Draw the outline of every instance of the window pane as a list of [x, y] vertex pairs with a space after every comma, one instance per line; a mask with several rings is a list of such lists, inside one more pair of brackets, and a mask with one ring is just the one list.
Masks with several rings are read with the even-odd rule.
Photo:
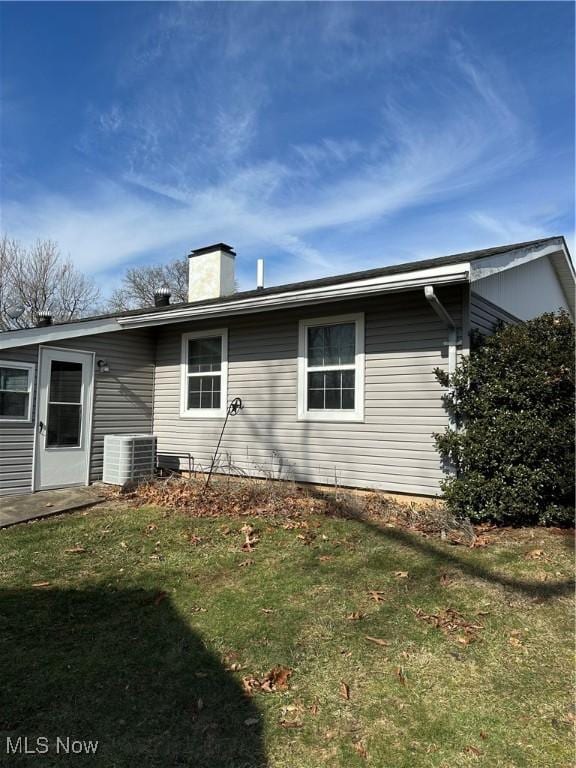
[[49, 447], [70, 447], [79, 446], [80, 442], [81, 413], [82, 409], [80, 405], [49, 404], [48, 409], [48, 419], [46, 445]]
[[315, 327], [308, 328], [308, 365], [316, 367], [335, 365], [353, 364], [355, 360], [355, 323], [348, 323], [329, 326]]
[[28, 390], [28, 370], [19, 368], [0, 367], [0, 390], [13, 390], [25, 392]]
[[325, 408], [330, 410], [341, 409], [340, 389], [326, 389], [325, 394]]
[[52, 403], [81, 403], [82, 375], [82, 363], [53, 360], [51, 362], [50, 389], [49, 401]]
[[353, 410], [355, 406], [355, 393], [354, 389], [342, 389], [342, 409], [346, 409]]
[[188, 369], [190, 373], [220, 371], [221, 369], [222, 347], [222, 337], [211, 337], [213, 338], [194, 339], [189, 341], [188, 346], [188, 359], [189, 365]]
[[27, 418], [28, 414], [28, 400], [29, 396], [27, 393], [15, 392], [0, 392], [0, 416], [16, 418]]
[[355, 371], [326, 371], [324, 372], [308, 372], [308, 409], [341, 410], [353, 410], [355, 406]]
[[221, 399], [220, 386], [221, 388], [220, 376], [192, 376], [188, 378], [188, 409], [216, 409], [220, 408]]
[[323, 390], [315, 389], [310, 389], [308, 392], [308, 409], [324, 409], [324, 397]]

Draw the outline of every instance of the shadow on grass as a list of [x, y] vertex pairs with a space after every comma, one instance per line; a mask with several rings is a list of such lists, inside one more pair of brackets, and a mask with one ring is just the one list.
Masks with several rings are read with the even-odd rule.
[[462, 548], [450, 548], [445, 544], [437, 544], [421, 535], [397, 528], [385, 527], [368, 518], [359, 509], [351, 509], [346, 503], [333, 500], [331, 512], [331, 516], [357, 520], [368, 528], [370, 532], [390, 541], [410, 548], [434, 561], [440, 566], [448, 566], [456, 568], [467, 575], [523, 594], [533, 599], [546, 600], [574, 593], [574, 581], [546, 582], [520, 579], [512, 577], [484, 566], [478, 562], [482, 550], [473, 550], [474, 555], [466, 554], [469, 550]]
[[[230, 673], [179, 616], [168, 597], [141, 590], [112, 590], [105, 587], [87, 590], [35, 589], [0, 592], [0, 764], [56, 766], [66, 762], [66, 754], [56, 754], [56, 737], [99, 741], [95, 756], [67, 756], [76, 765], [111, 767], [190, 766], [197, 768], [260, 768], [266, 765], [259, 711]], [[18, 736], [28, 736], [28, 749], [33, 749], [39, 736], [48, 737], [49, 752], [35, 756], [6, 755], [8, 736], [14, 745]]]

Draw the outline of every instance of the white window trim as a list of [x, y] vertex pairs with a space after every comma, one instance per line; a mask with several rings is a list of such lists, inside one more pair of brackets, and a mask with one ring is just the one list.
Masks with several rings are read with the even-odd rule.
[[[364, 422], [365, 376], [365, 320], [364, 313], [351, 314], [299, 320], [298, 369], [298, 421]], [[347, 368], [355, 371], [355, 410], [307, 410], [307, 374], [309, 370], [307, 363], [308, 357], [308, 328], [317, 326], [341, 324], [355, 322], [355, 337], [356, 349], [354, 365], [344, 366], [338, 366], [339, 369]], [[313, 369], [310, 370], [322, 370], [322, 368]]]
[[[180, 414], [181, 418], [198, 419], [225, 417], [227, 409], [228, 371], [228, 329], [210, 329], [202, 331], [186, 333], [182, 335], [181, 350], [181, 393]], [[188, 376], [188, 341], [193, 339], [218, 337], [222, 338], [222, 356], [220, 372], [206, 372], [202, 374], [207, 376], [220, 374], [221, 380], [221, 405], [219, 409], [187, 409]]]
[[35, 364], [5, 360], [0, 360], [0, 367], [7, 367], [26, 370], [28, 373], [28, 412], [26, 416], [22, 418], [10, 416], [4, 416], [0, 414], [0, 423], [30, 423], [32, 420], [33, 396], [35, 381]]

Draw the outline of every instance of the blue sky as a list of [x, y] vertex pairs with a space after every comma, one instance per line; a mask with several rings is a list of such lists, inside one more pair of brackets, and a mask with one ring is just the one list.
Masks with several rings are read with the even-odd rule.
[[56, 239], [65, 254], [109, 289], [128, 265], [168, 260], [210, 242], [223, 241], [235, 246], [241, 287], [253, 287], [256, 258], [266, 258], [268, 285], [557, 234], [574, 241], [574, 7], [570, 2], [405, 3], [3, 3], [1, 7], [1, 67], [2, 231], [27, 242], [39, 237]]

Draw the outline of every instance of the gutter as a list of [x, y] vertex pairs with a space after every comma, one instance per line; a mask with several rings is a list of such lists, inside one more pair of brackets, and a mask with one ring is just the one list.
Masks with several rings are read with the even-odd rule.
[[424, 288], [424, 294], [431, 307], [443, 323], [448, 330], [448, 372], [451, 376], [455, 372], [457, 359], [457, 345], [462, 342], [458, 338], [458, 329], [452, 317], [436, 295], [432, 285], [426, 285]]
[[463, 283], [469, 280], [469, 263], [456, 265], [358, 281], [331, 286], [286, 292], [229, 301], [219, 304], [179, 308], [159, 314], [151, 313], [118, 319], [119, 324], [124, 327], [141, 327], [228, 316], [246, 314], [331, 301], [398, 291], [414, 290], [425, 285]]

